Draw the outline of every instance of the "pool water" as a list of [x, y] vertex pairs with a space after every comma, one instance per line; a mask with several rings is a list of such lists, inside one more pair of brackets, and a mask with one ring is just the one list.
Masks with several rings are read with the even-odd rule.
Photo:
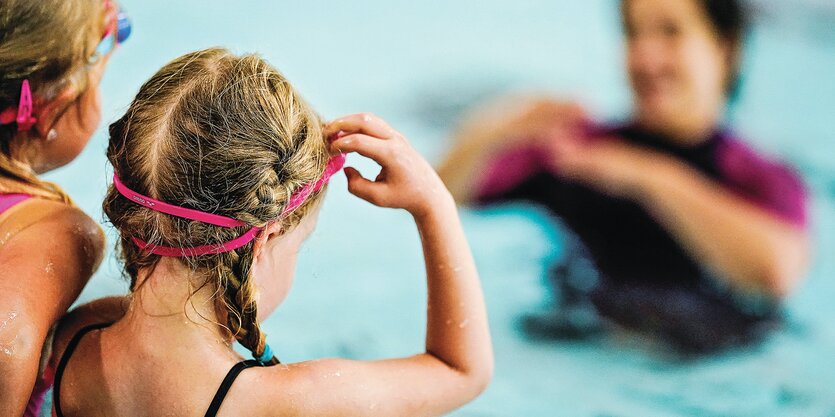
[[[835, 133], [835, 28], [833, 13], [764, 13], [748, 48], [744, 95], [728, 121], [758, 148], [789, 160], [803, 170], [813, 191], [817, 256], [807, 282], [787, 303], [791, 324], [759, 347], [683, 362], [628, 334], [620, 334], [585, 342], [560, 343], [528, 342], [514, 326], [519, 315], [537, 308], [546, 297], [540, 279], [549, 261], [560, 253], [560, 233], [539, 210], [519, 205], [481, 212], [462, 210], [462, 217], [479, 266], [488, 303], [496, 354], [496, 378], [479, 399], [455, 412], [454, 416], [835, 416], [835, 303], [829, 302], [835, 294]], [[134, 34], [113, 58], [103, 83], [105, 125], [121, 115], [143, 81], [170, 59], [196, 49], [219, 45], [241, 52], [258, 51], [280, 69], [326, 118], [362, 111], [378, 113], [407, 135], [430, 160], [437, 162], [445, 149], [452, 124], [462, 108], [483, 97], [510, 90], [544, 90], [583, 101], [603, 120], [628, 115], [629, 97], [624, 78], [616, 1], [489, 0], [423, 1], [390, 0], [275, 2], [248, 0], [233, 2], [123, 0], [134, 21]], [[347, 194], [344, 178], [333, 180], [317, 230], [302, 250], [295, 286], [287, 302], [264, 324], [271, 344], [285, 363], [334, 356], [369, 359], [413, 354], [423, 349], [426, 294], [418, 234], [407, 213], [376, 208]], [[104, 155], [107, 128], [103, 125], [78, 161], [48, 176], [66, 187], [81, 206], [98, 219], [109, 170]], [[112, 254], [82, 294], [81, 302], [127, 290]], [[349, 162], [372, 174], [374, 165], [351, 156]], [[777, 10], [804, 10], [800, 5]]]

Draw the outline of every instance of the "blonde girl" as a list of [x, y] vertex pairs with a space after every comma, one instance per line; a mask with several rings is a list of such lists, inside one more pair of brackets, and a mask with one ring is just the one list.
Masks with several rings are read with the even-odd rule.
[[103, 236], [97, 224], [72, 204], [70, 198], [56, 185], [42, 180], [39, 175], [71, 162], [87, 144], [100, 120], [99, 82], [112, 50], [129, 31], [123, 24], [121, 33], [118, 6], [102, 0], [3, 0], [0, 4], [0, 416], [21, 416], [35, 384], [43, 345], [53, 323], [66, 312], [96, 268], [102, 256]]
[[[108, 157], [114, 168], [114, 182], [104, 202], [104, 211], [120, 235], [120, 251], [133, 293], [125, 299], [104, 299], [82, 307], [68, 317], [56, 336], [54, 411], [56, 416], [263, 416], [442, 415], [476, 397], [487, 386], [492, 374], [492, 352], [479, 280], [450, 195], [430, 166], [399, 133], [371, 114], [348, 116], [325, 125], [282, 75], [255, 55], [235, 56], [220, 48], [187, 54], [165, 66], [144, 85], [125, 115], [111, 126]], [[363, 178], [355, 169], [345, 168], [350, 193], [379, 206], [404, 209], [411, 213], [420, 232], [426, 261], [429, 299], [425, 350], [411, 357], [370, 362], [330, 359], [280, 365], [259, 324], [285, 298], [292, 282], [298, 248], [314, 228], [327, 180], [343, 166], [344, 154], [354, 152], [375, 160], [383, 169], [374, 181]], [[251, 352], [253, 359], [244, 361], [232, 348], [235, 340]]]

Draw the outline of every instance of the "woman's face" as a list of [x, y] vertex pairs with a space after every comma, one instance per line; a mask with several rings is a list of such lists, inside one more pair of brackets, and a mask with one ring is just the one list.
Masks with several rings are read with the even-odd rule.
[[714, 128], [724, 107], [727, 81], [733, 51], [714, 29], [706, 13], [696, 0], [625, 0], [624, 13], [627, 49], [627, 69], [633, 93], [638, 122], [648, 128], [684, 140], [692, 140]]

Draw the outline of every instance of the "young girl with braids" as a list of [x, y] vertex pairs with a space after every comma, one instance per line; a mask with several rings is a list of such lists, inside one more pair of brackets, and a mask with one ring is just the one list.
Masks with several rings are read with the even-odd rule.
[[115, 5], [103, 0], [3, 0], [0, 4], [0, 416], [21, 416], [36, 382], [42, 350], [53, 323], [63, 315], [77, 297], [102, 258], [104, 240], [98, 224], [77, 208], [59, 186], [40, 179], [39, 175], [68, 163], [76, 157], [89, 141], [100, 120], [99, 82], [112, 50], [128, 34], [125, 22]]
[[[67, 317], [57, 335], [53, 364], [57, 370], [53, 399], [56, 416], [262, 416], [441, 415], [471, 400], [485, 388], [492, 374], [492, 353], [484, 305], [477, 274], [452, 198], [433, 170], [401, 134], [373, 115], [347, 116], [325, 125], [282, 75], [255, 55], [235, 56], [220, 48], [189, 53], [165, 66], [144, 85], [125, 115], [111, 126], [108, 156], [115, 173], [104, 204], [105, 213], [120, 234], [120, 252], [133, 293], [125, 299], [104, 299], [79, 308]], [[285, 297], [292, 282], [298, 249], [314, 227], [327, 180], [341, 169], [346, 153], [354, 152], [372, 159], [383, 168], [375, 181], [365, 179], [355, 169], [345, 168], [350, 193], [379, 206], [404, 209], [413, 215], [422, 239], [426, 262], [429, 299], [425, 353], [405, 358], [366, 362], [330, 359], [280, 366], [259, 324]], [[242, 360], [231, 346], [235, 340], [252, 352], [253, 360]]]

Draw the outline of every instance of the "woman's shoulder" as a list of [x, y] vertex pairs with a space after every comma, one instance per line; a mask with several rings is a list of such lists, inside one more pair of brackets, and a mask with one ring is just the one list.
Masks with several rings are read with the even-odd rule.
[[749, 170], [762, 170], [768, 172], [775, 170], [793, 172], [794, 170], [791, 165], [775, 156], [768, 154], [754, 146], [754, 145], [737, 134], [730, 131], [725, 131], [717, 134], [716, 156], [718, 161], [722, 164], [726, 164], [728, 168], [734, 168], [739, 169], [748, 164], [754, 164], [748, 167]]
[[806, 220], [805, 208], [808, 192], [804, 179], [798, 170], [790, 164], [757, 149], [749, 143], [730, 133], [721, 134], [715, 151], [716, 165], [722, 180], [736, 191], [757, 202], [763, 207], [776, 212], [794, 223], [805, 224]]

